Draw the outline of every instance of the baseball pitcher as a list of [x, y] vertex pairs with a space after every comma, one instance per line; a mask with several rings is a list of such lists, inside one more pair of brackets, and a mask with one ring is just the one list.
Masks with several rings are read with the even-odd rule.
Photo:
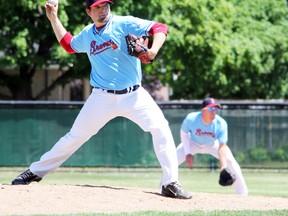
[[[113, 0], [86, 0], [86, 12], [93, 22], [88, 25], [78, 34], [73, 36], [64, 28], [58, 17], [58, 3], [46, 3], [46, 13], [60, 45], [69, 53], [86, 53], [91, 64], [90, 82], [93, 90], [77, 117], [70, 131], [57, 142], [52, 149], [44, 154], [39, 161], [32, 163], [28, 169], [12, 181], [12, 185], [28, 184], [34, 181], [40, 181], [45, 175], [59, 167], [66, 160], [82, 145], [95, 134], [107, 123], [116, 117], [121, 116], [131, 120], [140, 126], [143, 130], [151, 133], [155, 152], [163, 171], [163, 177], [161, 183], [161, 192], [163, 196], [185, 199], [189, 199], [193, 196], [184, 190], [178, 181], [178, 167], [176, 149], [168, 123], [159, 107], [145, 89], [141, 87], [142, 72], [140, 63], [151, 64], [165, 41], [168, 30], [166, 25], [158, 22], [146, 20], [131, 16], [120, 16], [111, 13], [110, 8]], [[150, 48], [145, 37], [151, 36], [153, 40]], [[132, 146], [138, 143], [131, 143]]]

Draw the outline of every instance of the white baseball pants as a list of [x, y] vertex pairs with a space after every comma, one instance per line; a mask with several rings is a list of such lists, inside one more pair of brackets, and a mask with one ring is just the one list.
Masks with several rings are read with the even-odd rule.
[[[165, 118], [161, 110], [150, 95], [144, 88], [141, 87], [137, 90], [130, 93], [119, 95], [104, 92], [103, 90], [94, 88], [91, 94], [80, 111], [70, 131], [64, 136], [53, 146], [51, 150], [42, 155], [39, 161], [35, 162], [30, 165], [30, 170], [35, 174], [43, 178], [48, 173], [56, 169], [72, 155], [77, 149], [94, 135], [107, 123], [112, 119], [116, 117], [121, 116], [131, 120], [141, 127], [145, 131], [151, 133], [155, 153], [163, 171], [163, 175], [161, 185], [165, 185], [178, 180], [178, 167], [176, 149], [174, 141], [168, 122]], [[137, 143], [131, 143], [131, 145], [135, 145]]]
[[[235, 159], [229, 147], [227, 149], [227, 166], [234, 175], [235, 173], [236, 179], [232, 186], [233, 186], [236, 194], [243, 195], [245, 196], [248, 195], [248, 189], [245, 182], [241, 169], [238, 163]], [[211, 145], [201, 145], [194, 142], [190, 140], [190, 143], [191, 155], [200, 154], [209, 154], [213, 156], [218, 159], [219, 159], [218, 152], [219, 147], [219, 143], [217, 140]], [[179, 165], [186, 161], [186, 157], [182, 143], [180, 143], [177, 148], [178, 163]]]

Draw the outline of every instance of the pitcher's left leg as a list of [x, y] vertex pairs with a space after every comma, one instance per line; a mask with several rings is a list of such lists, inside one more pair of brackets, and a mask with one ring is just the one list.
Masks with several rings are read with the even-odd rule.
[[184, 190], [181, 185], [178, 181], [178, 163], [175, 144], [168, 122], [165, 118], [160, 108], [152, 98], [148, 92], [141, 87], [135, 92], [131, 93], [131, 95], [125, 99], [124, 96], [121, 101], [122, 113], [123, 116], [131, 120], [140, 126], [143, 130], [151, 133], [152, 137], [154, 150], [163, 172], [163, 175], [161, 183], [162, 188], [161, 193], [163, 196], [176, 198], [183, 199], [188, 199], [192, 198], [192, 195]]
[[178, 163], [175, 144], [168, 122], [165, 118], [161, 110], [146, 90], [141, 87], [136, 92], [132, 93], [134, 97], [127, 97], [127, 101], [123, 100], [124, 104], [122, 105], [127, 110], [123, 114], [123, 116], [131, 120], [137, 124], [145, 131], [151, 133], [152, 137], [153, 145], [155, 153], [163, 171], [162, 186], [178, 180]]

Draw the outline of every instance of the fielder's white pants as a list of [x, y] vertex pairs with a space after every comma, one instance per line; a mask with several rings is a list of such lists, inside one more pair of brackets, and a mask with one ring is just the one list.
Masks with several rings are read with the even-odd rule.
[[[238, 163], [235, 159], [229, 147], [228, 147], [226, 152], [227, 154], [227, 166], [234, 175], [235, 173], [236, 179], [233, 185], [236, 194], [243, 195], [248, 195], [248, 189], [245, 182], [241, 169]], [[219, 143], [217, 140], [213, 143], [215, 144], [207, 145], [201, 145], [196, 143], [190, 140], [191, 155], [200, 154], [209, 154], [213, 156], [218, 159], [219, 159], [218, 151], [219, 147]], [[180, 143], [177, 148], [178, 163], [179, 165], [186, 161], [186, 157], [182, 143]]]
[[[150, 95], [144, 88], [141, 87], [137, 90], [130, 93], [119, 95], [104, 92], [103, 90], [94, 88], [91, 94], [80, 111], [70, 131], [57, 142], [50, 151], [46, 152], [40, 159], [40, 160], [31, 164], [30, 169], [33, 173], [43, 178], [48, 173], [56, 169], [72, 155], [77, 149], [94, 135], [107, 123], [115, 117], [121, 116], [131, 120], [141, 127], [145, 131], [151, 133], [152, 137], [154, 150], [163, 172], [163, 175], [161, 184], [165, 185], [178, 180], [178, 164], [175, 144], [168, 122], [165, 118], [161, 110]], [[131, 143], [131, 145], [137, 145], [137, 143]], [[123, 133], [128, 132], [123, 129]]]

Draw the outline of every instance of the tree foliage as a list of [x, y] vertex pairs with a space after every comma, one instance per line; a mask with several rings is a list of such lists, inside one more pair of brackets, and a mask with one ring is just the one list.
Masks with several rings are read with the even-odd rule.
[[[169, 28], [169, 34], [167, 40], [157, 56], [157, 60], [151, 65], [143, 66], [145, 76], [156, 77], [173, 88], [172, 99], [193, 99], [211, 95], [218, 98], [253, 99], [259, 98], [266, 99], [288, 98], [288, 9], [286, 0], [256, 0], [252, 1], [236, 0], [184, 0], [180, 1], [164, 0], [155, 1], [147, 0], [138, 0], [116, 1], [112, 8], [113, 13], [124, 15], [132, 15], [165, 23]], [[56, 86], [63, 84], [74, 78], [88, 76], [90, 71], [90, 64], [84, 54], [70, 55], [66, 54], [59, 45], [48, 20], [45, 15], [44, 0], [23, 0], [21, 1], [4, 1], [0, 6], [1, 17], [0, 22], [0, 85], [8, 87], [12, 96], [0, 94], [1, 99], [39, 100]], [[87, 24], [91, 22], [85, 11], [85, 0], [81, 3], [77, 0], [60, 0], [59, 16], [64, 25], [72, 34], [76, 34]], [[46, 69], [51, 63], [59, 64], [62, 75], [53, 83], [37, 95], [32, 95], [32, 86], [33, 78], [37, 69]], [[4, 70], [8, 67], [17, 69], [18, 73], [9, 74]]]
[[[4, 53], [0, 57], [0, 85], [5, 86], [10, 90], [12, 96], [0, 94], [1, 99], [35, 100], [41, 99], [57, 86], [65, 84], [72, 78], [87, 76], [89, 70], [85, 69], [90, 66], [87, 61], [86, 56], [80, 55], [76, 56], [66, 54], [58, 44], [50, 23], [46, 16], [44, 7], [46, 0], [25, 0], [13, 2], [9, 1], [4, 1], [0, 7], [0, 12], [2, 16], [0, 23], [0, 34], [1, 38], [0, 43], [0, 51]], [[78, 31], [83, 22], [88, 20], [84, 13], [81, 12], [85, 9], [85, 2], [81, 6], [77, 0], [70, 0], [69, 3], [64, 0], [60, 0], [59, 12], [59, 16], [64, 26], [69, 26], [68, 30]], [[59, 70], [63, 73], [52, 84], [36, 95], [32, 95], [32, 84], [36, 71], [40, 69], [46, 69], [50, 64], [55, 64], [59, 65]], [[13, 68], [18, 73], [7, 73], [6, 68]], [[78, 7], [72, 5], [79, 5]], [[83, 64], [80, 62], [87, 62]]]
[[[280, 0], [273, 1], [265, 0], [246, 1], [237, 0], [233, 1], [223, 0], [212, 1], [206, 0], [191, 1], [187, 0], [170, 4], [166, 3], [161, 14], [170, 28], [170, 35], [164, 51], [165, 62], [170, 62], [166, 69], [173, 75], [166, 80], [174, 90], [173, 98], [177, 99], [182, 98], [188, 99], [199, 98], [211, 95], [218, 98], [252, 99], [261, 98], [265, 99], [274, 98], [287, 98], [288, 64], [288, 42], [287, 37], [288, 13], [287, 2]], [[169, 15], [173, 10], [173, 16]]]

